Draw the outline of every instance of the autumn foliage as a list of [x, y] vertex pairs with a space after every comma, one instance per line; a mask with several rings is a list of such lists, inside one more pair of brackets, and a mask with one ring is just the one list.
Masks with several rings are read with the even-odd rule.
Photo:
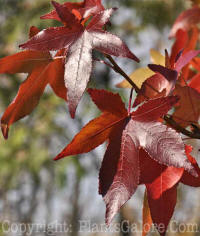
[[[65, 157], [89, 152], [104, 142], [108, 143], [99, 174], [99, 192], [102, 196], [106, 204], [106, 223], [110, 224], [113, 218], [119, 210], [132, 196], [139, 185], [143, 184], [146, 188], [143, 213], [144, 224], [153, 222], [162, 236], [166, 235], [167, 227], [174, 211], [177, 197], [177, 187], [180, 183], [194, 187], [200, 187], [200, 170], [196, 160], [191, 155], [192, 147], [185, 144], [183, 136], [195, 139], [200, 139], [200, 127], [198, 122], [200, 115], [200, 60], [199, 56], [200, 50], [196, 49], [199, 36], [200, 8], [196, 3], [191, 8], [180, 14], [171, 29], [170, 38], [174, 38], [174, 43], [170, 52], [165, 51], [165, 56], [151, 49], [152, 62], [147, 67], [138, 69], [129, 76], [118, 66], [112, 56], [123, 57], [139, 62], [139, 60], [120, 38], [106, 30], [107, 26], [111, 24], [110, 19], [116, 8], [105, 9], [100, 0], [84, 0], [83, 2], [75, 3], [67, 2], [62, 4], [52, 1], [54, 10], [47, 14], [42, 16], [41, 19], [52, 19], [62, 22], [63, 26], [44, 29], [40, 31], [34, 26], [30, 27], [29, 40], [20, 46], [23, 51], [0, 59], [0, 73], [28, 73], [27, 79], [22, 83], [16, 96], [4, 113], [1, 119], [1, 127], [3, 135], [7, 140], [10, 126], [15, 122], [31, 113], [38, 104], [46, 86], [50, 84], [55, 94], [66, 101], [72, 118], [75, 117], [76, 109], [86, 89], [92, 100], [101, 112], [100, 116], [89, 122], [55, 158], [55, 161]], [[105, 58], [104, 63], [126, 79], [116, 86], [124, 89], [131, 88], [129, 106], [126, 108], [119, 95], [105, 90], [98, 90], [94, 88], [87, 88], [92, 70], [93, 58], [92, 53], [94, 49], [101, 52]], [[136, 100], [132, 101], [133, 89], [137, 94]], [[164, 228], [160, 229], [158, 224], [163, 224]]]

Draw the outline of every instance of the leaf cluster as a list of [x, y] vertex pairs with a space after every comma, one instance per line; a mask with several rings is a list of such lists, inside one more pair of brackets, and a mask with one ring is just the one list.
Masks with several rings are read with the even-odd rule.
[[[17, 95], [7, 108], [1, 119], [1, 127], [3, 135], [7, 140], [10, 126], [15, 122], [30, 114], [38, 104], [46, 86], [50, 85], [56, 95], [67, 102], [71, 118], [75, 117], [77, 107], [86, 89], [92, 100], [101, 112], [99, 116], [89, 122], [55, 158], [55, 161], [67, 156], [75, 155], [89, 152], [104, 142], [109, 143], [102, 162], [99, 177], [99, 192], [103, 197], [106, 204], [106, 224], [110, 223], [117, 212], [131, 197], [135, 192], [138, 186], [142, 184], [146, 186], [146, 194], [144, 204], [144, 223], [164, 224], [164, 229], [157, 228], [161, 236], [166, 235], [167, 227], [173, 214], [176, 203], [177, 187], [180, 183], [195, 187], [200, 187], [200, 170], [195, 158], [191, 156], [192, 148], [184, 142], [183, 135], [193, 138], [200, 139], [199, 119], [200, 115], [200, 61], [198, 57], [200, 51], [196, 50], [199, 33], [198, 25], [200, 21], [200, 7], [196, 5], [180, 14], [171, 29], [170, 38], [176, 38], [170, 53], [166, 50], [164, 55], [152, 50], [152, 63], [148, 67], [139, 69], [129, 76], [119, 66], [111, 56], [124, 57], [139, 62], [139, 60], [122, 40], [117, 36], [107, 31], [111, 16], [116, 10], [115, 8], [105, 9], [100, 0], [85, 0], [81, 2], [66, 2], [62, 4], [52, 1], [54, 10], [42, 16], [41, 19], [50, 19], [61, 23], [61, 26], [40, 30], [34, 26], [30, 27], [29, 38], [27, 42], [20, 45], [23, 51], [0, 59], [0, 73], [28, 73], [27, 79], [20, 85]], [[102, 90], [87, 88], [90, 78], [94, 60], [103, 63], [124, 77], [126, 80], [116, 86], [131, 89], [128, 109], [118, 94]], [[92, 57], [94, 49], [103, 54], [104, 60]], [[133, 89], [137, 94], [136, 100], [132, 101]]]

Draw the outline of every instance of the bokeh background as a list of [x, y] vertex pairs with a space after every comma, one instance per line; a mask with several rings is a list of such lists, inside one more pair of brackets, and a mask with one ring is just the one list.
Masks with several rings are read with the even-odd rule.
[[[66, 103], [55, 96], [48, 86], [38, 106], [31, 115], [13, 125], [10, 131], [9, 139], [5, 141], [0, 135], [0, 236], [9, 235], [39, 235], [43, 236], [47, 235], [94, 236], [104, 235], [139, 236], [142, 232], [105, 232], [105, 228], [97, 230], [94, 225], [103, 226], [104, 222], [105, 206], [102, 199], [98, 194], [98, 172], [105, 149], [105, 144], [88, 154], [75, 157], [66, 158], [57, 162], [53, 162], [53, 157], [60, 152], [78, 131], [91, 119], [100, 114], [86, 93], [78, 108], [76, 120], [72, 120], [69, 115]], [[119, 8], [117, 12], [111, 19], [112, 24], [111, 31], [122, 37], [133, 51], [142, 60], [139, 65], [127, 59], [116, 59], [120, 66], [130, 75], [136, 68], [144, 66], [150, 62], [149, 50], [153, 48], [163, 53], [165, 48], [169, 50], [174, 40], [168, 40], [169, 30], [177, 16], [185, 9], [190, 6], [190, 1], [182, 0], [105, 0], [103, 4], [107, 7], [115, 6]], [[18, 45], [28, 40], [29, 27], [34, 25], [41, 29], [59, 24], [51, 20], [40, 20], [40, 16], [50, 11], [52, 7], [49, 0], [0, 0], [0, 57], [10, 55], [19, 51]], [[178, 226], [183, 223], [194, 223], [200, 226], [200, 190], [179, 185], [179, 198], [175, 213], [173, 218]], [[95, 63], [90, 86], [119, 92], [126, 103], [130, 89], [118, 89], [114, 86], [124, 79], [104, 65]], [[26, 74], [6, 75], [0, 74], [0, 110], [1, 116], [5, 109], [15, 96], [22, 81], [26, 78]], [[127, 220], [141, 227], [142, 207], [144, 189], [141, 185], [135, 195], [122, 209], [120, 213], [115, 219], [115, 224]], [[168, 232], [169, 236], [199, 236], [200, 232]], [[62, 232], [54, 228], [60, 224], [66, 225], [70, 232]], [[24, 230], [30, 224], [38, 224], [42, 227], [31, 233], [28, 227]], [[87, 221], [87, 226], [81, 232], [80, 227], [81, 221]], [[194, 142], [196, 156], [198, 159], [198, 143]], [[47, 226], [52, 225], [51, 231]], [[154, 232], [150, 235], [159, 235]], [[13, 231], [9, 230], [12, 225]], [[20, 233], [20, 223], [22, 228]]]

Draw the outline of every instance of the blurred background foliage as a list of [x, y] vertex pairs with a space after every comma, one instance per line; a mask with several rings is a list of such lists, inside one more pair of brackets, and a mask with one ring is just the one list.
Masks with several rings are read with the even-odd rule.
[[[85, 94], [79, 107], [76, 120], [72, 121], [68, 114], [67, 105], [53, 94], [50, 88], [47, 88], [38, 106], [30, 116], [18, 122], [11, 127], [9, 139], [5, 142], [1, 134], [0, 141], [0, 218], [1, 226], [0, 235], [29, 235], [27, 232], [15, 234], [9, 233], [5, 234], [5, 219], [10, 222], [37, 223], [49, 223], [53, 221], [66, 222], [70, 225], [71, 233], [54, 233], [43, 232], [30, 234], [34, 235], [108, 235], [95, 233], [80, 233], [78, 223], [80, 219], [86, 219], [103, 224], [105, 208], [103, 201], [98, 195], [98, 171], [104, 150], [104, 146], [91, 153], [80, 157], [67, 158], [56, 163], [51, 159], [71, 140], [74, 134], [80, 130], [87, 121], [98, 114], [97, 110]], [[149, 54], [148, 50], [152, 47], [161, 50], [171, 45], [167, 38], [170, 27], [180, 12], [190, 5], [189, 1], [179, 0], [104, 0], [106, 7], [115, 6], [119, 7], [118, 13], [112, 19], [112, 30], [122, 37], [129, 45], [144, 64], [149, 61]], [[60, 24], [51, 20], [40, 20], [40, 16], [53, 9], [49, 0], [0, 0], [0, 57], [13, 54], [19, 51], [18, 45], [26, 41], [28, 37], [29, 26], [35, 25], [40, 29]], [[108, 68], [103, 65], [95, 64], [90, 86], [112, 90], [120, 92], [126, 102], [128, 92], [115, 89], [114, 84], [122, 79]], [[16, 95], [20, 83], [25, 79], [26, 75], [18, 74], [16, 75], [1, 75], [0, 92], [0, 110], [1, 114]], [[141, 187], [132, 201], [123, 208], [120, 215], [116, 220], [120, 222], [124, 219], [134, 222], [141, 223], [141, 210], [143, 191]], [[187, 211], [193, 207], [194, 198], [190, 198], [190, 203], [185, 190], [180, 189], [180, 198], [187, 202], [188, 207], [185, 211], [181, 210], [181, 214], [186, 214], [186, 218], [178, 216], [181, 220], [191, 220], [199, 223], [199, 206], [195, 205], [195, 211], [188, 216]], [[129, 73], [139, 66], [125, 59], [118, 59], [119, 64]], [[124, 234], [119, 232], [112, 235], [141, 235], [134, 233]], [[183, 202], [178, 205], [177, 210], [183, 208]]]

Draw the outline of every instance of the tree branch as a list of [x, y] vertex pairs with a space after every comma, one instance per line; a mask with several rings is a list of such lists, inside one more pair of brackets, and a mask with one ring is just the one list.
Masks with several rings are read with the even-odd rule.
[[113, 70], [118, 73], [122, 75], [135, 90], [137, 93], [141, 90], [138, 88], [138, 87], [130, 78], [118, 65], [110, 55], [106, 55], [105, 53], [105, 57], [111, 62], [113, 66]]
[[168, 124], [172, 127], [177, 131], [191, 138], [196, 139], [200, 139], [200, 133], [194, 133], [189, 131], [182, 127], [177, 123], [174, 121], [172, 117], [164, 116], [164, 119], [167, 123]]

